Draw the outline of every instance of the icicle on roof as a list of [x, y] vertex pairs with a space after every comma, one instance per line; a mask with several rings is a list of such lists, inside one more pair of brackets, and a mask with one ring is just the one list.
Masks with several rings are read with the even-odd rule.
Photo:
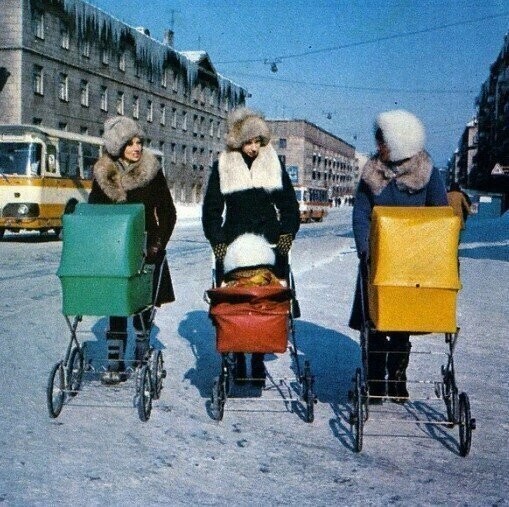
[[[137, 61], [159, 76], [166, 65], [171, 65], [183, 77], [188, 88], [194, 87], [198, 79], [200, 57], [206, 52], [199, 51], [186, 54], [178, 51], [141, 32], [84, 0], [45, 0], [51, 4], [60, 6], [68, 17], [74, 20], [75, 29], [80, 39], [90, 38], [92, 34], [103, 46], [113, 51], [121, 52], [126, 40], [131, 41]], [[219, 94], [228, 96], [233, 103], [245, 97], [245, 89], [216, 73], [219, 83]]]

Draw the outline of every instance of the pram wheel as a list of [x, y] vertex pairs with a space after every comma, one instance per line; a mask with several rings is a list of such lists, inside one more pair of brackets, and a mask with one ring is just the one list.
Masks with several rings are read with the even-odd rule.
[[316, 402], [316, 397], [313, 390], [314, 379], [311, 373], [309, 361], [305, 361], [304, 368], [303, 382], [302, 389], [302, 398], [306, 403], [306, 422], [310, 423], [314, 421], [314, 406]]
[[166, 372], [164, 369], [164, 365], [162, 353], [160, 350], [152, 350], [150, 357], [150, 368], [151, 378], [153, 389], [153, 399], [157, 400], [160, 396], [162, 388], [163, 380], [166, 376]]
[[458, 393], [457, 389], [454, 384], [453, 379], [452, 373], [449, 371], [444, 371], [445, 369], [443, 367], [442, 376], [443, 374], [442, 395], [446, 407], [447, 419], [450, 423], [449, 427], [453, 427], [457, 419]]
[[364, 410], [362, 380], [361, 369], [357, 367], [354, 379], [354, 389], [351, 394], [353, 405], [353, 409], [350, 415], [350, 424], [354, 427], [355, 437], [355, 451], [358, 452], [362, 451], [363, 438]]
[[226, 399], [225, 383], [221, 379], [219, 376], [214, 381], [211, 400], [211, 410], [213, 418], [217, 421], [221, 421], [223, 419], [224, 411], [224, 407]]
[[151, 378], [150, 371], [148, 365], [144, 365], [139, 371], [139, 379], [138, 402], [138, 413], [141, 421], [146, 422], [150, 417], [152, 406], [152, 393]]
[[53, 366], [49, 378], [47, 389], [47, 405], [50, 417], [55, 418], [60, 414], [65, 400], [65, 374], [62, 360]]
[[459, 415], [458, 421], [459, 427], [459, 445], [460, 455], [464, 457], [468, 455], [470, 451], [471, 443], [472, 430], [475, 429], [475, 419], [471, 419], [471, 413], [469, 399], [466, 393], [462, 392], [459, 397], [459, 405], [458, 409]]
[[67, 385], [68, 391], [70, 396], [75, 396], [81, 388], [81, 384], [83, 376], [83, 370], [84, 359], [83, 354], [80, 348], [74, 347], [71, 352], [68, 363], [67, 370]]

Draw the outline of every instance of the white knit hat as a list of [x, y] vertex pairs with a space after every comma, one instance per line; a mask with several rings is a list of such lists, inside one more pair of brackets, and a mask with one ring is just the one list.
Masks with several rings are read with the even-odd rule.
[[238, 237], [228, 246], [224, 261], [224, 268], [225, 274], [235, 269], [259, 266], [275, 265], [275, 253], [267, 240], [263, 236], [250, 233], [245, 233]]
[[422, 123], [416, 116], [409, 112], [404, 110], [392, 110], [379, 114], [375, 122], [375, 130], [380, 129], [383, 135], [384, 141], [390, 151], [389, 158], [394, 162], [409, 158], [423, 150], [425, 142], [425, 129]]
[[145, 135], [141, 127], [132, 119], [122, 116], [117, 116], [106, 120], [104, 127], [104, 132], [103, 134], [104, 146], [106, 150], [111, 156], [116, 157], [120, 156], [123, 147], [134, 137], [144, 138]]
[[236, 109], [229, 115], [227, 124], [228, 128], [226, 143], [229, 148], [235, 150], [240, 149], [245, 142], [256, 137], [260, 137], [262, 146], [266, 146], [270, 141], [271, 135], [270, 130], [264, 118], [261, 114], [244, 107]]

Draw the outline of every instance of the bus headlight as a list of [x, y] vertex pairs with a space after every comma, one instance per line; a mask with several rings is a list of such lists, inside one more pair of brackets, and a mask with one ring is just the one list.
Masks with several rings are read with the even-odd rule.
[[38, 217], [40, 212], [39, 205], [36, 203], [9, 203], [4, 206], [1, 215], [2, 217], [23, 218], [29, 218]]

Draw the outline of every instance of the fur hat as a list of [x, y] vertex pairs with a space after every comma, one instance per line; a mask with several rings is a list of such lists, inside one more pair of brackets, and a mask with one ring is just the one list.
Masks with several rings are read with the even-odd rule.
[[270, 141], [271, 135], [270, 130], [264, 118], [261, 114], [244, 107], [233, 110], [228, 119], [228, 131], [226, 141], [228, 148], [235, 150], [240, 149], [245, 142], [249, 140], [257, 137], [261, 138], [261, 145], [266, 146]]
[[144, 138], [145, 134], [139, 125], [132, 119], [122, 116], [117, 116], [106, 120], [104, 127], [104, 132], [103, 134], [104, 146], [106, 150], [111, 156], [116, 157], [120, 156], [123, 147], [134, 137]]
[[390, 160], [394, 162], [409, 158], [423, 150], [425, 142], [425, 130], [421, 121], [410, 112], [403, 110], [391, 110], [378, 115], [375, 122], [375, 131], [380, 129], [383, 135], [384, 141], [390, 151]]
[[273, 265], [275, 264], [275, 254], [272, 248], [266, 239], [262, 236], [251, 233], [245, 233], [238, 237], [228, 246], [224, 261], [224, 271], [227, 273], [239, 268]]

